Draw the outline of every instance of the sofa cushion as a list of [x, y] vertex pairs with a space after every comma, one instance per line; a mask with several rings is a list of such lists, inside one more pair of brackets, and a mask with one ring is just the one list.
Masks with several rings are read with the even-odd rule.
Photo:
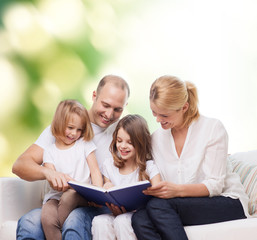
[[239, 175], [242, 183], [245, 189], [245, 190], [249, 197], [249, 214], [253, 216], [257, 216], [257, 151], [251, 151], [249, 152], [241, 153], [237, 153], [229, 156], [229, 158], [232, 164], [233, 170], [235, 172]]

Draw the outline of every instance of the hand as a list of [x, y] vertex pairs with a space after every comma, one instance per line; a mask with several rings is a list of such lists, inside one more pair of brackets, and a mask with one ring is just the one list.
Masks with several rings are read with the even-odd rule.
[[114, 186], [111, 182], [106, 182], [103, 186], [104, 189], [108, 189]]
[[97, 204], [93, 202], [88, 202], [88, 206], [93, 207], [102, 207], [102, 205]]
[[113, 214], [115, 216], [122, 214], [127, 212], [125, 208], [123, 207], [119, 207], [113, 204], [106, 203], [106, 205], [110, 210]]
[[72, 180], [67, 174], [61, 173], [56, 171], [52, 169], [46, 168], [44, 166], [44, 172], [46, 180], [48, 181], [50, 185], [54, 190], [61, 191], [65, 191], [69, 188], [68, 181]]
[[150, 195], [161, 198], [171, 198], [178, 197], [179, 195], [179, 186], [180, 185], [176, 184], [170, 182], [162, 181], [157, 184], [148, 188], [142, 192], [147, 195]]

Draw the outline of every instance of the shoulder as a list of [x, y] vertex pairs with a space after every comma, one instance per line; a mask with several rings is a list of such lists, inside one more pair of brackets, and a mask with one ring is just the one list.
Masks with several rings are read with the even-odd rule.
[[51, 126], [48, 126], [41, 134], [35, 142], [35, 144], [44, 149], [48, 147], [52, 144], [55, 143], [55, 138], [52, 134], [51, 130]]
[[192, 123], [192, 127], [198, 128], [219, 129], [225, 129], [224, 125], [223, 124], [220, 120], [215, 118], [211, 118], [201, 115], [196, 121]]
[[106, 158], [103, 163], [103, 166], [107, 167], [111, 167], [114, 166], [114, 162], [113, 158]]

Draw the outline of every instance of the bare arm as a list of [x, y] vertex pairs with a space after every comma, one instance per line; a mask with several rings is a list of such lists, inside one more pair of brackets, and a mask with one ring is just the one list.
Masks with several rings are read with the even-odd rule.
[[160, 182], [161, 182], [161, 178], [160, 174], [158, 174], [154, 176], [150, 181], [152, 186], [154, 186]]
[[101, 187], [103, 186], [103, 180], [102, 175], [99, 168], [94, 152], [92, 152], [88, 155], [87, 160], [87, 161], [89, 168], [91, 176], [91, 180], [93, 184], [93, 185]]
[[144, 193], [148, 195], [152, 195], [156, 197], [163, 198], [184, 197], [200, 197], [209, 196], [209, 192], [207, 188], [204, 184], [175, 184], [170, 182], [162, 181], [144, 191]]
[[55, 170], [41, 166], [41, 165], [43, 161], [43, 149], [37, 145], [36, 144], [32, 144], [23, 154], [21, 154], [15, 162], [12, 168], [12, 172], [21, 178], [28, 181], [44, 180], [46, 179], [49, 183], [52, 188], [59, 191], [64, 191], [68, 189], [68, 185], [67, 182], [68, 178], [65, 174], [57, 172]]
[[28, 181], [42, 180], [46, 179], [46, 172], [49, 171], [41, 166], [41, 165], [43, 161], [43, 149], [37, 145], [36, 144], [32, 144], [24, 153], [20, 155], [13, 165], [12, 170], [12, 172], [21, 178]]

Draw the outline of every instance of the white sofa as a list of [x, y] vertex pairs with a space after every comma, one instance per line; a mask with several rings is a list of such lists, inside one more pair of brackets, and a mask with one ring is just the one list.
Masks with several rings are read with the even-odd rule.
[[[190, 240], [257, 240], [257, 150], [248, 152], [238, 153], [229, 156], [228, 161], [231, 161], [234, 171], [238, 173], [244, 186], [246, 191], [249, 196], [251, 201], [251, 205], [249, 205], [249, 209], [254, 217], [246, 219], [213, 224], [194, 226], [187, 226], [185, 229]], [[14, 177], [12, 178], [0, 178], [0, 240], [12, 240], [16, 239], [16, 228], [18, 219], [30, 210], [34, 208], [41, 207], [42, 201], [47, 185], [45, 181], [28, 182]]]

